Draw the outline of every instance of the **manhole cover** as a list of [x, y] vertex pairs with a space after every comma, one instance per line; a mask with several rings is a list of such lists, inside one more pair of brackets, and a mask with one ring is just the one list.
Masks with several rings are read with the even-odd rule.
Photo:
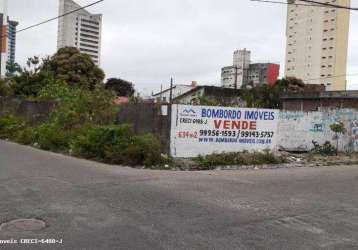
[[1, 224], [0, 227], [0, 231], [13, 232], [17, 232], [34, 231], [38, 231], [46, 227], [46, 225], [44, 221], [36, 219], [16, 219], [18, 220], [13, 220], [9, 222]]

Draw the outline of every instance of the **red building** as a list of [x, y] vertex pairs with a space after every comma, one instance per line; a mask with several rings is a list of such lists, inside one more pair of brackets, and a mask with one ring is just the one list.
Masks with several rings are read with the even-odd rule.
[[280, 71], [280, 66], [279, 64], [269, 63], [253, 63], [255, 64], [250, 64], [250, 66], [247, 73], [247, 83], [250, 84], [254, 86], [262, 85], [263, 84], [274, 85], [278, 79]]

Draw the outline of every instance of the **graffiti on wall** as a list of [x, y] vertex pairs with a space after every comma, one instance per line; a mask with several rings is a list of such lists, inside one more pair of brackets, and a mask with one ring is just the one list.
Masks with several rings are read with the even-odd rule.
[[280, 113], [279, 130], [279, 143], [278, 141], [279, 148], [289, 150], [307, 151], [313, 148], [312, 141], [316, 141], [321, 144], [328, 141], [335, 145], [334, 134], [329, 127], [336, 122], [343, 122], [347, 130], [346, 134], [340, 136], [340, 143], [339, 148], [347, 151], [358, 151], [358, 111], [347, 109], [342, 110], [330, 110], [315, 112], [296, 112], [284, 111]]
[[299, 112], [267, 110], [215, 107], [195, 106], [173, 105], [172, 116], [171, 145], [171, 152], [174, 157], [193, 157], [199, 155], [204, 155], [216, 152], [235, 152], [245, 150], [280, 149], [290, 151], [308, 151], [314, 148], [312, 141], [316, 141], [321, 145], [328, 141], [335, 145], [334, 134], [329, 127], [336, 122], [343, 122], [347, 130], [346, 134], [340, 136], [339, 145], [339, 149], [348, 152], [358, 151], [358, 111], [354, 110], [330, 110], [315, 112]]
[[311, 132], [316, 133], [323, 133], [325, 129], [325, 124], [323, 123], [316, 123], [312, 126], [314, 127], [310, 129]]
[[351, 127], [349, 131], [348, 132], [352, 140], [353, 147], [358, 148], [358, 120], [356, 120], [351, 123]]

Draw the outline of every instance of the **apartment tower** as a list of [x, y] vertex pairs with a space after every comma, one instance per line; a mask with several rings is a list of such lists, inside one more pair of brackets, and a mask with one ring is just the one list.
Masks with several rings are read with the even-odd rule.
[[221, 83], [222, 87], [227, 88], [239, 89], [248, 84], [255, 86], [264, 84], [273, 85], [275, 84], [277, 80], [279, 75], [280, 65], [275, 63], [266, 62], [258, 63], [251, 63], [251, 51], [245, 49], [240, 50], [235, 50], [233, 57], [233, 65], [231, 66], [223, 67], [221, 73]]
[[7, 71], [6, 67], [8, 63], [15, 63], [16, 41], [16, 29], [18, 22], [10, 20], [8, 14], [7, 5], [7, 0], [0, 0], [0, 25], [1, 29], [0, 50], [1, 54], [0, 59], [0, 77], [2, 78], [6, 76]]
[[[58, 49], [65, 47], [74, 47], [78, 48], [81, 52], [90, 56], [94, 62], [98, 65], [100, 64], [101, 56], [101, 41], [102, 19], [102, 14], [92, 14], [84, 9], [78, 11], [59, 19], [58, 26], [58, 38], [57, 45]], [[64, 14], [75, 10], [82, 7], [72, 0], [59, 0], [59, 14], [60, 16]]]
[[[327, 90], [333, 91], [338, 90], [346, 90], [347, 53], [348, 49], [348, 39], [349, 29], [350, 11], [348, 10], [331, 7], [325, 7], [319, 4], [312, 6], [313, 4], [297, 0], [288, 0], [287, 25], [287, 36], [286, 59], [285, 76], [293, 76], [301, 79], [308, 84], [321, 84], [325, 85]], [[344, 6], [350, 6], [350, 0], [316, 0], [323, 3], [327, 3]]]
[[222, 86], [226, 88], [230, 88], [239, 89], [245, 83], [245, 79], [247, 76], [247, 68], [248, 70], [251, 62], [251, 51], [244, 49], [234, 51], [233, 58], [233, 65], [231, 66], [226, 67], [222, 68], [222, 76], [221, 78]]

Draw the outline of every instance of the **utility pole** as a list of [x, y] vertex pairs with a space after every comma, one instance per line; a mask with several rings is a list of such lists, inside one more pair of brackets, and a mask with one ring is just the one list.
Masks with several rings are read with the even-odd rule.
[[244, 54], [244, 58], [242, 68], [242, 83], [240, 84], [245, 85], [246, 83], [245, 69], [246, 61], [246, 54], [247, 56], [246, 52], [246, 48], [245, 47]]
[[163, 99], [162, 100], [163, 90], [163, 85], [161, 85], [160, 96], [160, 103], [162, 103]]
[[235, 79], [234, 88], [237, 89], [238, 89], [238, 85], [237, 84], [238, 78], [237, 73], [238, 75], [238, 68], [236, 64], [235, 66]]
[[169, 110], [168, 109], [167, 124], [168, 124], [167, 131], [167, 138], [169, 138], [169, 142], [166, 148], [169, 154], [171, 153], [170, 150], [171, 127], [172, 125], [172, 108], [173, 90], [173, 77], [171, 77], [170, 90], [170, 96], [169, 105], [167, 106]]
[[173, 96], [173, 77], [171, 77], [170, 90], [170, 98], [169, 103], [172, 104]]

